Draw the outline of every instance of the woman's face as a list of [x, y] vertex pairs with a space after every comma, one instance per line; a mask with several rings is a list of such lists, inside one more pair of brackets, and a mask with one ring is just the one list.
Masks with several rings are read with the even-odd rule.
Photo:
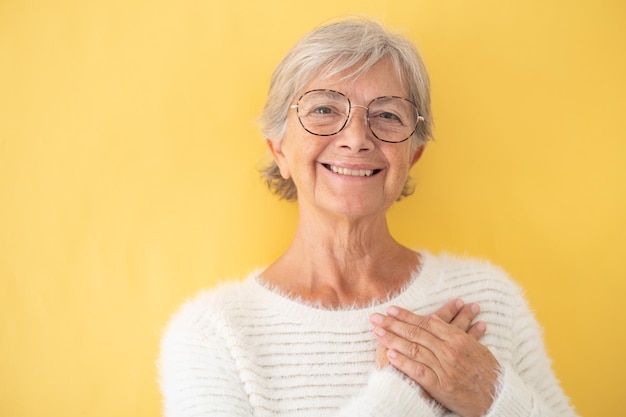
[[[375, 138], [367, 125], [365, 108], [353, 107], [352, 116], [343, 130], [334, 136], [319, 136], [309, 133], [300, 125], [296, 110], [289, 110], [286, 133], [281, 141], [267, 142], [284, 178], [292, 178], [297, 188], [300, 210], [325, 211], [329, 214], [355, 218], [383, 214], [398, 198], [408, 177], [410, 167], [418, 160], [423, 150], [411, 151], [411, 139], [398, 143], [386, 143]], [[367, 106], [374, 98], [391, 95], [407, 97], [406, 89], [396, 76], [391, 62], [386, 58], [355, 80], [341, 81], [341, 75], [321, 80], [313, 80], [297, 95], [315, 89], [331, 89], [341, 92], [349, 98], [353, 106]]]

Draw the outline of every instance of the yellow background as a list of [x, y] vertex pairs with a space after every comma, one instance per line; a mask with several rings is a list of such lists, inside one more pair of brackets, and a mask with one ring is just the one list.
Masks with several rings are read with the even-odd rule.
[[623, 389], [626, 343], [624, 324], [626, 218], [626, 5], [622, 0], [572, 1], [433, 0], [203, 1], [104, 0], [56, 1], [4, 0], [0, 6], [0, 416], [155, 416], [161, 413], [155, 366], [160, 334], [168, 317], [184, 299], [221, 278], [241, 277], [254, 268], [268, 263], [286, 247], [294, 228], [295, 206], [275, 199], [262, 187], [256, 169], [266, 150], [254, 122], [262, 107], [271, 71], [288, 48], [308, 30], [332, 17], [353, 13], [371, 15], [412, 37], [419, 44], [431, 73], [437, 138], [413, 173], [418, 183], [417, 193], [390, 210], [390, 222], [396, 236], [408, 246], [485, 257], [504, 267], [523, 285], [545, 331], [545, 338], [558, 377], [582, 416], [626, 415]]

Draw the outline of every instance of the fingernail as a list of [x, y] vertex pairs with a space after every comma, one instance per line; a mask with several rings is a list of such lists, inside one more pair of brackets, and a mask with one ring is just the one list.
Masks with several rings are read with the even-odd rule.
[[370, 316], [370, 320], [375, 323], [379, 324], [382, 323], [384, 317], [380, 314], [379, 313], [375, 313]]
[[399, 309], [395, 307], [391, 306], [387, 311], [388, 315], [396, 317], [399, 313]]
[[389, 350], [387, 354], [390, 359], [395, 359], [397, 356], [397, 352], [393, 350]]
[[456, 300], [455, 304], [456, 308], [461, 309], [464, 305], [463, 301], [459, 299], [457, 300]]
[[472, 312], [476, 314], [480, 312], [480, 308], [478, 304], [472, 304], [471, 309]]
[[374, 329], [374, 333], [375, 333], [379, 336], [384, 336], [386, 334], [385, 330], [379, 327], [378, 327]]

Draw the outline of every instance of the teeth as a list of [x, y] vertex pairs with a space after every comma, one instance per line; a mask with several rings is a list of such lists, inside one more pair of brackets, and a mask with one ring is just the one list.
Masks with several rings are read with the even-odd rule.
[[374, 170], [353, 170], [345, 168], [330, 166], [330, 169], [334, 172], [341, 175], [356, 176], [371, 176], [374, 172]]

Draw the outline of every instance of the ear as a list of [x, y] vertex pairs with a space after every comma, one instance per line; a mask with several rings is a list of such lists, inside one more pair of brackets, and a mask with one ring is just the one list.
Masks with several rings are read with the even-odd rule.
[[426, 145], [422, 145], [416, 149], [411, 160], [411, 164], [410, 166], [412, 167], [418, 162], [422, 155], [426, 147]]
[[284, 154], [282, 150], [282, 141], [274, 141], [270, 139], [266, 139], [266, 143], [271, 154], [274, 160], [280, 171], [281, 175], [284, 179], [289, 179], [291, 175], [290, 174], [288, 167], [287, 159]]

